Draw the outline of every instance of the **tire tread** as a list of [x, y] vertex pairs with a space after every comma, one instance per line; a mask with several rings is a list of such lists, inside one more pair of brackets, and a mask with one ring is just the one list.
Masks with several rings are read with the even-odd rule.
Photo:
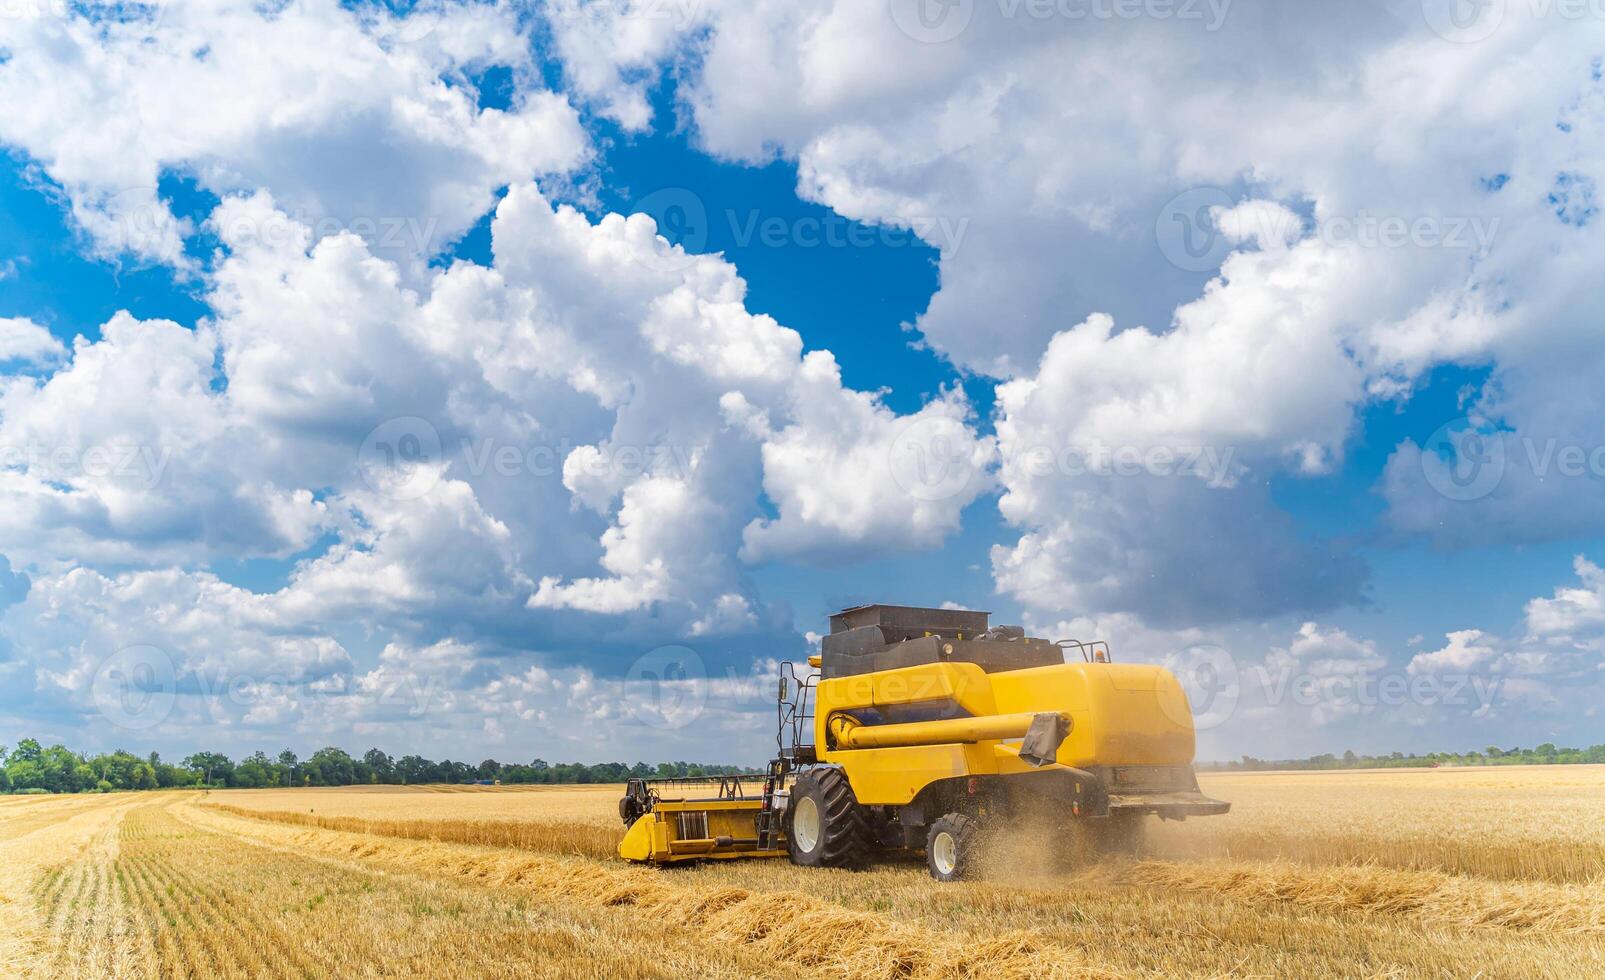
[[838, 768], [818, 768], [810, 771], [799, 777], [792, 790], [794, 800], [800, 792], [817, 791], [821, 822], [821, 843], [815, 860], [799, 860], [796, 850], [791, 850], [792, 862], [826, 867], [859, 868], [868, 865], [871, 852], [871, 830], [867, 814], [857, 802], [847, 778]]
[[[930, 827], [927, 838], [927, 863], [930, 874], [938, 881], [957, 881], [975, 877], [979, 870], [976, 866], [976, 853], [980, 844], [981, 828], [978, 820], [966, 814], [954, 812], [938, 818]], [[937, 835], [944, 831], [953, 835], [957, 849], [957, 862], [952, 876], [945, 876], [937, 870], [931, 846]]]

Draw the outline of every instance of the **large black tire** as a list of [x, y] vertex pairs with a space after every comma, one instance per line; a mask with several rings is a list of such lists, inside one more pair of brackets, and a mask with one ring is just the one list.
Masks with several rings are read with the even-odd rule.
[[866, 813], [858, 804], [847, 779], [839, 769], [819, 768], [807, 771], [798, 777], [791, 790], [786, 823], [788, 847], [791, 861], [798, 866], [860, 868], [868, 864], [871, 851], [871, 833]]
[[928, 830], [926, 852], [928, 868], [932, 877], [941, 882], [950, 882], [977, 877], [980, 870], [979, 850], [981, 843], [980, 826], [975, 819], [960, 813], [950, 813], [937, 819]]

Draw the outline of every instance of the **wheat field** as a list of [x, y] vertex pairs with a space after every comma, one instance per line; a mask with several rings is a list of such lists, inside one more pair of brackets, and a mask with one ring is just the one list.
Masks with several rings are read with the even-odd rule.
[[610, 855], [620, 835], [616, 787], [479, 789], [393, 788], [157, 793], [0, 800], [0, 975], [30, 977], [796, 977], [1605, 977], [1605, 766], [1203, 776], [1205, 791], [1235, 803], [1229, 816], [1151, 827], [1142, 855], [1045, 875], [1041, 840], [1024, 840], [1021, 854], [980, 881], [938, 886], [917, 858], [891, 859], [863, 872], [800, 869], [780, 861], [729, 862], [666, 870], [627, 866]]

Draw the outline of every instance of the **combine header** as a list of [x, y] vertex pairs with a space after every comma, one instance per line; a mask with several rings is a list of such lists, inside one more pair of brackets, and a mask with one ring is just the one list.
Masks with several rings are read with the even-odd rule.
[[986, 612], [874, 605], [851, 608], [831, 617], [831, 631], [801, 676], [790, 661], [781, 665], [777, 714], [777, 753], [764, 776], [630, 781], [619, 810], [629, 829], [619, 850], [623, 858], [646, 862], [786, 856], [801, 866], [862, 867], [878, 850], [924, 850], [931, 875], [944, 882], [972, 875], [982, 841], [1010, 831], [1029, 817], [1068, 837], [1075, 831], [1111, 850], [1134, 847], [1147, 814], [1173, 820], [1228, 812], [1229, 804], [1202, 795], [1193, 772], [1194, 732], [1188, 698], [1173, 675], [1159, 666], [1114, 664], [1106, 644], [1027, 637], [1019, 627], [989, 627]]

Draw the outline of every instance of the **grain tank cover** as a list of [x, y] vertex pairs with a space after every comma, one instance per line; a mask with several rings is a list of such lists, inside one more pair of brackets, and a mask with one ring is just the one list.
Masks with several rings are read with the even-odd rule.
[[972, 636], [987, 631], [989, 612], [954, 609], [939, 609], [875, 604], [849, 608], [830, 617], [831, 634], [840, 633], [867, 626], [879, 627], [888, 644], [931, 634], [953, 638], [961, 634]]
[[871, 673], [945, 661], [975, 663], [988, 673], [1064, 663], [1063, 653], [1057, 646], [1044, 640], [1028, 638], [1020, 627], [1001, 626], [989, 629], [989, 613], [982, 611], [878, 605], [853, 607], [831, 617], [831, 632], [821, 639], [821, 676], [825, 679]]

